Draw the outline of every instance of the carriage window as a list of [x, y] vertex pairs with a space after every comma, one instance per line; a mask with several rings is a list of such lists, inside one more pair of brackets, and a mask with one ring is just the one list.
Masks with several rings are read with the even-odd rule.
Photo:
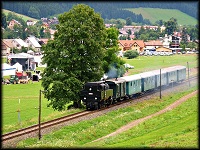
[[131, 87], [133, 85], [132, 81], [131, 83]]

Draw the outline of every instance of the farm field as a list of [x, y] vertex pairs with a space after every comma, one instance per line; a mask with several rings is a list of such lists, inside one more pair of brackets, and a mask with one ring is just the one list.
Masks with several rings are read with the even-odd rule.
[[[38, 117], [39, 95], [39, 90], [42, 89], [41, 82], [35, 82], [28, 84], [5, 85], [2, 85], [2, 133], [6, 133], [14, 130], [32, 125], [38, 123]], [[140, 58], [128, 60], [129, 59], [125, 59], [126, 62], [136, 67], [134, 69], [130, 69], [128, 74], [135, 74], [139, 72], [142, 72], [163, 67], [171, 66], [176, 64], [187, 65], [187, 62], [189, 62], [191, 68], [198, 66], [198, 59], [197, 55], [176, 55], [172, 56], [153, 57], [149, 56], [140, 56]], [[76, 112], [81, 111], [80, 109], [73, 109], [60, 112], [56, 111], [51, 108], [47, 107], [48, 101], [42, 96], [42, 117], [41, 115], [42, 122], [65, 115]]]

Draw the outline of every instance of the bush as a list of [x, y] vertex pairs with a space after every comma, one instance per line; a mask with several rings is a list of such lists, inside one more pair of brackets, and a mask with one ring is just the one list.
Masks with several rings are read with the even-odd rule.
[[127, 57], [127, 59], [131, 59], [135, 58], [139, 56], [139, 53], [137, 51], [133, 50], [129, 50], [124, 53], [124, 57]]

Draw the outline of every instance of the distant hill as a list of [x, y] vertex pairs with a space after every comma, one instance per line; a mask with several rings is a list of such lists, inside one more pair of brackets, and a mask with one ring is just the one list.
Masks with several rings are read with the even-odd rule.
[[176, 9], [168, 9], [152, 8], [143, 8], [139, 7], [141, 8], [129, 8], [125, 9], [128, 10], [137, 14], [141, 14], [142, 15], [144, 19], [149, 19], [151, 23], [155, 23], [158, 20], [168, 21], [169, 19], [173, 17], [177, 19], [178, 25], [194, 25], [198, 24], [198, 22], [196, 18], [190, 16], [187, 14], [180, 11]]
[[[119, 1], [66, 1], [43, 1], [39, 2], [29, 1], [28, 2], [24, 1], [2, 1], [2, 8], [5, 9], [34, 18], [39, 19], [43, 17], [47, 17], [56, 16], [65, 12], [69, 11], [74, 5], [82, 3], [88, 5], [95, 10], [95, 12], [100, 13], [103, 19], [118, 19], [120, 18], [126, 20], [129, 16], [136, 23], [143, 24], [147, 24], [151, 22], [155, 22], [156, 20], [160, 20], [160, 18], [166, 21], [165, 19], [170, 20], [166, 17], [168, 13], [170, 16], [178, 16], [176, 17], [182, 16], [182, 18], [189, 21], [185, 21], [193, 25], [197, 22], [198, 16], [198, 1], [168, 1], [162, 2], [157, 1], [153, 2], [149, 1], [129, 1], [125, 2]], [[163, 14], [162, 9], [168, 11], [164, 16], [159, 14], [160, 13]], [[181, 17], [176, 19], [182, 24]], [[151, 10], [153, 9], [155, 10], [160, 9], [159, 13]], [[151, 13], [149, 20], [147, 14]], [[140, 10], [142, 14], [138, 13], [138, 10]], [[132, 9], [136, 11], [128, 11]], [[173, 12], [176, 8], [177, 12]], [[141, 11], [146, 11], [146, 14]], [[158, 14], [158, 17], [154, 15]], [[171, 10], [173, 13], [170, 13]], [[142, 8], [143, 10], [139, 9]]]
[[19, 14], [20, 13], [15, 13], [15, 12], [4, 9], [2, 9], [2, 13], [3, 13], [7, 16], [9, 12], [13, 13], [18, 16], [21, 17], [26, 23], [27, 20], [38, 21], [38, 19], [32, 18], [25, 15]]

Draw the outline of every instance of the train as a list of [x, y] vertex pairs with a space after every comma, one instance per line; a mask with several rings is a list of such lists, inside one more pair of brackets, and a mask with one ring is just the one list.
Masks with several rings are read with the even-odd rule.
[[104, 80], [93, 82], [89, 82], [85, 83], [83, 88], [80, 92], [80, 97], [87, 110], [96, 110], [113, 104], [117, 102], [132, 98], [135, 96], [143, 94], [148, 91], [157, 89], [161, 87], [166, 86], [184, 81], [186, 78], [186, 66], [177, 65], [165, 68], [154, 70], [128, 76], [124, 76], [122, 77]]

